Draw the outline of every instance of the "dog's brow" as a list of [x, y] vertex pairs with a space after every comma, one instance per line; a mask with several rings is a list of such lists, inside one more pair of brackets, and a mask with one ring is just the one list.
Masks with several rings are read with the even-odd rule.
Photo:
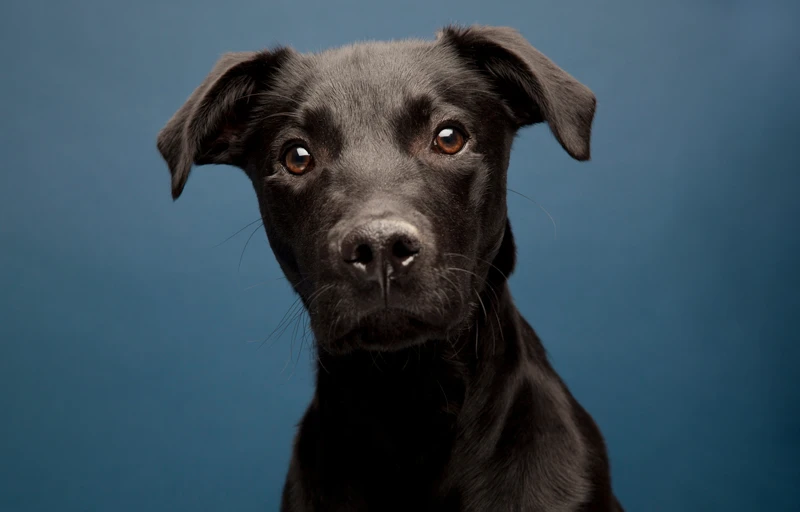
[[401, 110], [396, 113], [392, 119], [395, 132], [397, 139], [402, 146], [407, 147], [411, 143], [413, 139], [429, 122], [434, 109], [434, 104], [432, 99], [428, 96], [417, 96], [407, 99]]
[[327, 107], [315, 107], [304, 110], [301, 115], [301, 128], [314, 140], [327, 146], [334, 156], [338, 155], [341, 151], [343, 143], [343, 136], [341, 131], [334, 119], [332, 112]]
[[431, 115], [433, 108], [433, 100], [428, 96], [419, 96], [411, 99], [407, 102], [406, 111], [408, 116], [419, 120], [428, 121]]

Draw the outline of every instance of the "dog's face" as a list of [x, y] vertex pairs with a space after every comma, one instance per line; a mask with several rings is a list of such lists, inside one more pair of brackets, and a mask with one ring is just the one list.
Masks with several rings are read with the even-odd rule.
[[327, 351], [342, 352], [358, 348], [395, 350], [429, 339], [447, 337], [464, 326], [479, 303], [478, 295], [501, 247], [506, 229], [506, 172], [513, 135], [522, 126], [547, 120], [561, 145], [576, 159], [587, 159], [595, 101], [591, 92], [530, 46], [517, 32], [499, 27], [446, 28], [434, 42], [412, 41], [361, 44], [316, 54], [299, 54], [285, 47], [270, 52], [227, 54], [159, 135], [159, 149], [173, 172], [173, 198], [180, 196], [192, 164], [223, 163], [244, 168], [254, 185], [269, 241], [281, 267], [307, 307], [317, 342]]

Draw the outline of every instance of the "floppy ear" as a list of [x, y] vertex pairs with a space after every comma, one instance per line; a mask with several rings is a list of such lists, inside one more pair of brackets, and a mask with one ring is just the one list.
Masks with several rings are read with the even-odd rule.
[[505, 27], [477, 26], [465, 27], [447, 26], [438, 35], [439, 41], [452, 47], [460, 57], [482, 73], [490, 82], [509, 107], [519, 127], [546, 121], [562, 147], [576, 160], [586, 160], [590, 159], [590, 146], [591, 128], [596, 106], [596, 98], [592, 92], [528, 43], [516, 30]]
[[209, 74], [159, 133], [157, 139], [157, 148], [168, 165], [172, 178], [172, 195], [175, 200], [181, 195], [193, 165], [215, 164], [226, 164], [242, 167], [249, 118], [251, 113], [252, 96], [267, 85], [279, 64], [291, 51], [285, 48], [280, 48], [274, 51], [227, 53], [220, 58]]

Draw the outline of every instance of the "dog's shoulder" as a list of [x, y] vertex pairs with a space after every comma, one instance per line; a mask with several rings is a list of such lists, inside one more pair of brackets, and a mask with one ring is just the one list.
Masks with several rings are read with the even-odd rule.
[[459, 442], [454, 451], [455, 467], [451, 467], [449, 501], [458, 501], [462, 510], [475, 510], [491, 502], [496, 510], [523, 502], [529, 510], [573, 511], [581, 509], [582, 505], [592, 500], [593, 488], [592, 440], [588, 439], [581, 424], [582, 418], [569, 391], [550, 365], [536, 333], [524, 319], [519, 318], [517, 328], [517, 349], [514, 361], [493, 377], [496, 383], [483, 389], [495, 389], [495, 396], [485, 396], [483, 411], [474, 411], [472, 419], [465, 418]]

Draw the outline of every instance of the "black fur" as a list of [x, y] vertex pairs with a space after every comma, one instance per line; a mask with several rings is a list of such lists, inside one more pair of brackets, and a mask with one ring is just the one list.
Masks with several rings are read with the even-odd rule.
[[[192, 165], [223, 163], [243, 168], [254, 184], [269, 242], [281, 267], [308, 310], [319, 359], [316, 393], [300, 425], [282, 499], [283, 512], [338, 511], [622, 511], [611, 489], [606, 447], [598, 428], [551, 367], [537, 335], [514, 306], [507, 283], [517, 259], [506, 207], [506, 174], [512, 142], [519, 127], [546, 121], [559, 142], [575, 159], [588, 160], [595, 98], [592, 92], [546, 58], [510, 28], [473, 26], [444, 28], [435, 41], [369, 42], [311, 55], [287, 49], [226, 55], [159, 134], [158, 147], [171, 170], [173, 198], [182, 193]], [[391, 276], [389, 263], [375, 280], [356, 275], [364, 270], [342, 255], [343, 240], [358, 230], [380, 221], [403, 227], [417, 250], [407, 272]], [[303, 175], [290, 174], [281, 163], [284, 152], [298, 142], [312, 153], [315, 167]], [[466, 133], [466, 146], [455, 155], [443, 154], [432, 145], [441, 127], [454, 127]]]

